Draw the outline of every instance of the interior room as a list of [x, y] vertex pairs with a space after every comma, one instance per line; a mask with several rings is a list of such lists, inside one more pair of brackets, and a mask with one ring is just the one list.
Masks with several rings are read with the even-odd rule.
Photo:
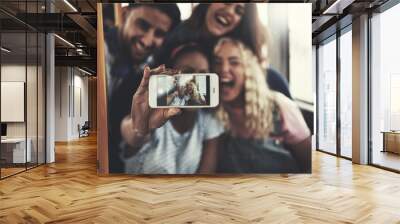
[[[400, 2], [396, 0], [314, 0], [269, 1], [257, 4], [258, 21], [268, 28], [268, 48], [258, 50], [267, 52], [268, 61], [262, 65], [273, 69], [287, 84], [291, 97], [288, 101], [297, 108], [311, 136], [311, 171], [301, 173], [284, 172], [266, 173], [158, 174], [113, 172], [108, 152], [117, 152], [114, 147], [126, 147], [126, 141], [110, 144], [110, 130], [114, 128], [110, 120], [110, 98], [107, 94], [112, 85], [106, 77], [113, 68], [106, 63], [116, 58], [105, 57], [114, 50], [107, 42], [106, 30], [112, 28], [121, 29], [129, 11], [137, 7], [153, 7], [132, 1], [102, 2], [92, 0], [1, 0], [0, 5], [0, 113], [1, 133], [0, 156], [0, 223], [272, 223], [400, 223], [400, 102], [397, 97], [400, 93], [400, 65], [398, 61], [400, 49], [400, 31], [397, 27], [400, 20]], [[205, 3], [176, 3], [182, 21], [187, 21], [198, 6]], [[144, 75], [146, 62], [150, 64], [156, 55], [151, 55], [137, 68]], [[134, 103], [135, 91], [117, 99]], [[229, 8], [246, 3], [232, 1], [218, 5]], [[139, 52], [145, 44], [139, 41], [133, 48]], [[205, 94], [209, 86], [202, 86], [199, 92]], [[143, 134], [138, 128], [129, 130], [139, 135]], [[114, 157], [123, 158], [124, 154], [116, 153]], [[224, 23], [231, 20], [217, 17]], [[170, 160], [168, 153], [162, 160]], [[131, 38], [132, 46], [137, 39]], [[309, 23], [300, 23], [305, 18]], [[126, 128], [118, 123], [117, 128]], [[277, 145], [280, 139], [273, 139]]]
[[[1, 135], [1, 178], [13, 175], [38, 166], [45, 163], [45, 85], [45, 76], [44, 72], [45, 60], [45, 35], [32, 27], [28, 27], [20, 23], [16, 23], [13, 30], [2, 29], [1, 34], [1, 43], [2, 47], [1, 56], [1, 123], [2, 130]], [[34, 10], [31, 5], [21, 3], [20, 7], [25, 7]], [[2, 19], [6, 20], [10, 19], [7, 14], [1, 14]]]

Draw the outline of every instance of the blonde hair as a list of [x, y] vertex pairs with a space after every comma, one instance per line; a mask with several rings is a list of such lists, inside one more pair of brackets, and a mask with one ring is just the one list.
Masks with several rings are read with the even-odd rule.
[[[251, 137], [257, 139], [262, 139], [268, 137], [273, 128], [273, 111], [274, 97], [273, 93], [269, 88], [266, 82], [266, 76], [257, 58], [250, 49], [245, 46], [242, 42], [229, 38], [221, 38], [214, 49], [214, 53], [218, 52], [224, 43], [231, 43], [239, 49], [240, 53], [241, 62], [244, 68], [244, 73], [245, 81], [244, 86], [245, 108], [245, 126], [252, 135]], [[221, 104], [217, 110], [217, 118], [223, 122], [225, 128], [230, 129], [230, 122], [229, 115]]]
[[191, 85], [192, 87], [192, 93], [190, 94], [192, 98], [193, 97], [197, 99], [198, 98], [200, 93], [198, 91], [196, 83], [193, 81], [188, 81], [190, 82], [186, 83], [186, 89], [188, 85]]
[[186, 89], [190, 84], [192, 88], [192, 93], [190, 93], [190, 95], [191, 99], [195, 101], [197, 103], [201, 104], [202, 102], [201, 95], [198, 89], [198, 87], [194, 80], [191, 81], [186, 84]]

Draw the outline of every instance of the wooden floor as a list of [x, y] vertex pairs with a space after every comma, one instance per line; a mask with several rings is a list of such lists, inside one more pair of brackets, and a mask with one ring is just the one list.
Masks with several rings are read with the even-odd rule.
[[1, 170], [1, 176], [2, 178], [5, 177], [21, 172], [26, 170], [26, 168], [25, 167], [21, 168], [22, 167], [19, 167], [15, 168], [0, 168]]
[[19, 173], [27, 170], [28, 169], [32, 169], [36, 167], [38, 165], [36, 164], [30, 164], [28, 163], [26, 168], [24, 164], [23, 164], [18, 165], [18, 167], [12, 167], [0, 168], [1, 170], [1, 178], [3, 178]]
[[376, 150], [373, 155], [373, 163], [379, 165], [393, 169], [398, 170], [400, 170], [400, 154], [397, 154], [389, 152], [383, 152]]
[[96, 142], [94, 136], [67, 144], [58, 144], [56, 148], [57, 163], [40, 167], [0, 181], [0, 223], [173, 223], [374, 223], [400, 223], [400, 175], [369, 166], [352, 165], [349, 161], [318, 152], [313, 153], [313, 175], [291, 175], [287, 177], [278, 175], [207, 177], [143, 177], [122, 176], [100, 177], [96, 176]]

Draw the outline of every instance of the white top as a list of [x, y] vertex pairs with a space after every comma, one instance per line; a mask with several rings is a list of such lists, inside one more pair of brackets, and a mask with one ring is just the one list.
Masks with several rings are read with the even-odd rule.
[[192, 129], [182, 134], [176, 131], [171, 122], [169, 121], [161, 127], [155, 130], [151, 137], [150, 141], [145, 144], [135, 155], [129, 158], [125, 158], [125, 173], [152, 174], [192, 174], [197, 171], [201, 158], [204, 141], [218, 137], [219, 135], [223, 133], [223, 125], [211, 114], [198, 109], [198, 114], [197, 119]]
[[177, 95], [178, 96], [175, 96], [172, 100], [170, 104], [170, 106], [185, 106], [188, 101], [189, 101], [190, 97], [186, 95], [185, 95], [182, 97], [181, 97]]

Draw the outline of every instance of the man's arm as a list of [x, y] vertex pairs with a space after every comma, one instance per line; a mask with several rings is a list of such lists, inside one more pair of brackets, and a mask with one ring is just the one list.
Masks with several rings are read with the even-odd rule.
[[[121, 134], [122, 138], [129, 146], [133, 148], [133, 151], [137, 151], [145, 142], [147, 136], [149, 135], [150, 131], [155, 129], [163, 125], [166, 121], [180, 112], [179, 108], [153, 109], [153, 110], [149, 107], [148, 98], [148, 86], [149, 80], [151, 73], [158, 74], [162, 72], [166, 72], [165, 66], [160, 66], [152, 71], [147, 65], [144, 70], [143, 77], [139, 86], [132, 99], [131, 108], [131, 113], [122, 120], [120, 126]], [[170, 73], [175, 71], [169, 70]]]

